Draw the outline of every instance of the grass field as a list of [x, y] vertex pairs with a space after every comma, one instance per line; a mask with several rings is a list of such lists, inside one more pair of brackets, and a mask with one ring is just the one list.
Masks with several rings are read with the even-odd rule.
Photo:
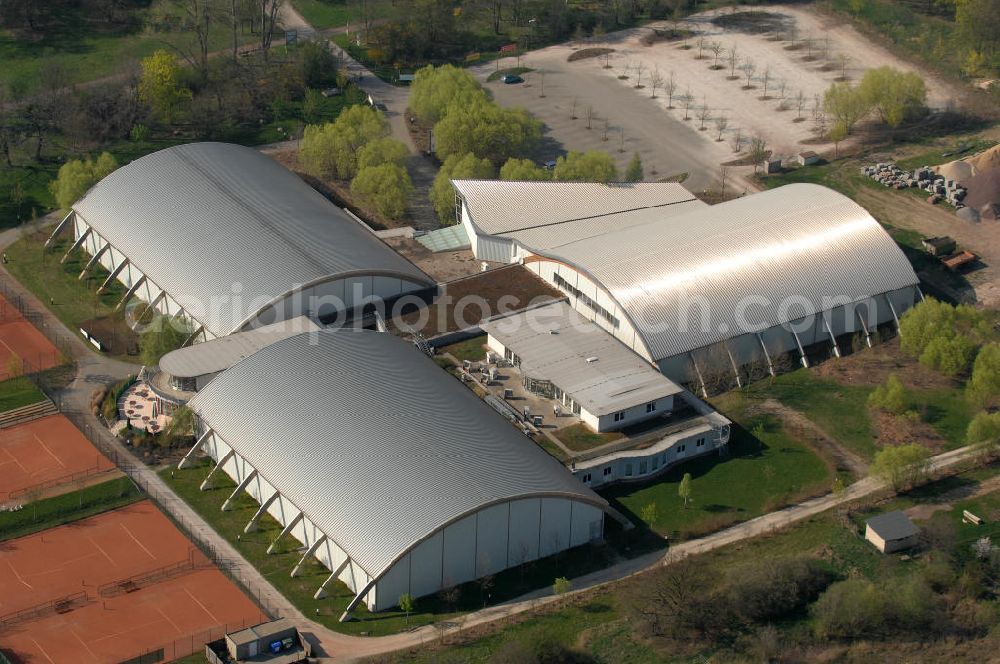
[[16, 538], [75, 521], [139, 501], [143, 496], [128, 477], [123, 477], [57, 496], [43, 499], [25, 505], [23, 509], [12, 512], [0, 512], [0, 541]]
[[[738, 406], [722, 402], [719, 407], [742, 426], [734, 427], [727, 457], [710, 454], [687, 461], [648, 483], [619, 485], [600, 492], [618, 508], [637, 520], [648, 505], [656, 505], [656, 519], [648, 525], [656, 532], [672, 538], [687, 539], [756, 517], [790, 503], [829, 491], [833, 478], [832, 471], [811, 448], [788, 435], [776, 419], [766, 416], [742, 417]], [[692, 501], [686, 508], [678, 493], [678, 487], [685, 473], [692, 474]]]
[[[77, 278], [89, 258], [81, 251], [76, 251], [61, 265], [60, 260], [72, 242], [67, 235], [61, 236], [46, 252], [42, 249], [51, 228], [43, 231], [26, 235], [7, 248], [8, 262], [6, 267], [16, 279], [49, 307], [53, 314], [73, 332], [77, 332], [82, 323], [95, 318], [108, 316], [124, 327], [124, 316], [121, 312], [115, 313], [114, 308], [124, 294], [124, 287], [116, 280], [101, 296], [95, 293], [108, 274], [102, 267], [94, 267], [83, 281]], [[127, 328], [122, 328], [122, 334], [127, 333]]]
[[595, 432], [581, 422], [558, 430], [553, 433], [568, 449], [575, 451], [586, 451], [621, 439], [625, 436], [620, 432], [605, 432], [601, 433]]
[[444, 346], [437, 350], [441, 353], [448, 353], [460, 361], [468, 360], [474, 362], [479, 361], [483, 361], [487, 352], [485, 347], [487, 339], [485, 335], [480, 335], [475, 337], [459, 342]]
[[28, 378], [23, 376], [0, 382], [0, 413], [43, 401], [45, 396]]

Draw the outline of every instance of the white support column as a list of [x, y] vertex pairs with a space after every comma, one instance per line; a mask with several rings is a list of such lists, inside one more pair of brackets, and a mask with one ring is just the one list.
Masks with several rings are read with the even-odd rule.
[[688, 354], [696, 373], [701, 385], [701, 389], [703, 397], [707, 398], [707, 388], [704, 379], [695, 359], [693, 352], [689, 352]]
[[325, 591], [328, 585], [336, 579], [351, 562], [351, 558], [347, 557], [327, 578], [321, 585], [314, 595], [314, 599], [321, 599], [325, 597], [326, 593]]
[[202, 325], [197, 327], [193, 333], [187, 338], [182, 346], [188, 346], [198, 335], [204, 331], [204, 326]]
[[82, 280], [90, 270], [100, 259], [110, 247], [110, 243], [105, 242], [98, 251], [93, 254], [93, 255], [81, 271], [78, 277], [78, 280]]
[[721, 342], [726, 350], [733, 370], [736, 381], [738, 387], [742, 387], [742, 382], [737, 365], [729, 347], [725, 340]]
[[900, 323], [899, 318], [894, 306], [887, 292], [883, 294], [883, 295], [888, 305], [893, 316], [894, 321], [896, 326], [897, 334], [901, 334]]
[[82, 246], [90, 235], [92, 231], [91, 227], [88, 226], [87, 228], [66, 252], [60, 260], [60, 264], [64, 264], [70, 254]]
[[208, 475], [200, 486], [200, 490], [204, 491], [211, 488], [211, 481], [213, 477], [218, 470], [222, 469], [225, 464], [235, 456], [235, 450], [230, 449], [211, 470]]
[[756, 333], [756, 336], [759, 342], [765, 357], [768, 367], [769, 373], [772, 377], [776, 375], [774, 367], [768, 351], [762, 337], [760, 333]]
[[140, 319], [144, 317], [147, 311], [154, 310], [157, 305], [165, 298], [167, 292], [161, 290], [159, 294], [152, 300], [142, 314], [135, 319], [131, 325], [131, 329], [134, 330], [139, 324]]
[[213, 433], [213, 429], [209, 428], [198, 439], [194, 445], [179, 462], [177, 468], [180, 469], [185, 469], [193, 459], [195, 454], [203, 447], [205, 443]]
[[134, 295], [138, 290], [146, 281], [146, 276], [142, 275], [126, 292], [122, 299], [115, 308], [115, 311], [120, 310]]
[[304, 514], [300, 511], [283, 529], [271, 544], [267, 550], [266, 554], [272, 554], [278, 543], [283, 537], [291, 532], [298, 523], [302, 521]]
[[339, 622], [344, 622], [350, 619], [350, 614], [374, 586], [377, 582], [377, 579], [371, 579], [355, 596], [348, 605], [339, 620]]
[[106, 279], [98, 289], [97, 294], [99, 295], [104, 292], [107, 288], [120, 274], [129, 264], [129, 259], [125, 258], [118, 266], [114, 268]]
[[309, 558], [314, 555], [321, 545], [326, 542], [327, 538], [325, 534], [323, 534], [312, 543], [292, 570], [290, 576], [293, 577], [297, 576], [301, 568]]
[[257, 470], [253, 469], [238, 485], [232, 493], [226, 500], [221, 507], [221, 511], [228, 511], [230, 508], [232, 503], [246, 488], [257, 476]]
[[800, 359], [801, 363], [804, 368], [809, 368], [809, 364], [802, 344], [797, 333], [792, 329], [788, 328], [791, 333], [792, 333], [799, 351], [800, 353]]
[[859, 311], [855, 307], [855, 312], [858, 319], [862, 326], [866, 339], [866, 344], [870, 349], [872, 346], [871, 336], [867, 324]]
[[919, 296], [920, 301], [924, 301], [925, 298], [923, 293], [918, 284], [915, 287], [916, 291]]
[[280, 496], [280, 492], [276, 490], [271, 496], [262, 502], [259, 508], [255, 513], [244, 529], [244, 533], [249, 533], [254, 531], [257, 529], [259, 521], [269, 508]]
[[836, 357], [841, 357], [841, 353], [834, 334], [827, 318], [825, 312], [821, 312], [820, 315], [830, 338], [833, 350]]
[[54, 240], [65, 228], [70, 220], [75, 217], [75, 212], [71, 210], [60, 222], [46, 241], [42, 249], [47, 249]]

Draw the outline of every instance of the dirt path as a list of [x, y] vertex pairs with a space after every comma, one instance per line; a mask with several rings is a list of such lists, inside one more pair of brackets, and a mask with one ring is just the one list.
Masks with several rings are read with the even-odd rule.
[[853, 474], [855, 478], [862, 478], [868, 475], [869, 466], [867, 461], [829, 435], [803, 413], [788, 407], [776, 400], [770, 398], [752, 406], [750, 410], [756, 409], [762, 412], [769, 413], [778, 417], [788, 426], [808, 434], [811, 442], [834, 459], [837, 469], [847, 470]]
[[926, 520], [939, 511], [951, 511], [955, 502], [977, 498], [988, 494], [1000, 489], [1000, 476], [995, 476], [971, 486], [958, 487], [940, 495], [934, 503], [916, 505], [905, 510], [906, 514], [916, 520]]

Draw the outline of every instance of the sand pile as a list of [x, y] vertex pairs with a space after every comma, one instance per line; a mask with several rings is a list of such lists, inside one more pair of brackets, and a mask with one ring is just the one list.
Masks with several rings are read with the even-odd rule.
[[1000, 144], [964, 160], [974, 168], [974, 174], [1000, 168]]
[[965, 183], [967, 187], [968, 193], [962, 202], [968, 207], [979, 210], [985, 206], [1000, 205], [1000, 168], [993, 169], [978, 173]]
[[956, 160], [939, 166], [934, 169], [937, 173], [942, 175], [948, 180], [955, 180], [965, 185], [975, 174], [975, 170], [972, 165], [965, 161], [961, 160]]

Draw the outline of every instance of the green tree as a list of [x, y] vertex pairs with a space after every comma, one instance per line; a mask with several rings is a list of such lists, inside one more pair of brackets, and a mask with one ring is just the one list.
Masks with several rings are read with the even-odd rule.
[[404, 611], [406, 623], [408, 624], [408, 617], [415, 609], [415, 601], [413, 597], [410, 593], [405, 593], [399, 597], [398, 605], [399, 605], [400, 610]]
[[158, 441], [161, 446], [168, 448], [176, 446], [179, 442], [186, 438], [190, 438], [194, 433], [194, 412], [186, 406], [180, 406], [170, 415], [170, 419], [163, 431], [158, 437]]
[[50, 183], [49, 187], [61, 209], [67, 211], [95, 184], [115, 170], [118, 166], [114, 156], [107, 152], [103, 152], [96, 160], [71, 160], [62, 165], [58, 172], [57, 178]]
[[373, 207], [380, 215], [392, 219], [399, 219], [405, 214], [407, 201], [413, 192], [413, 186], [408, 174], [404, 168], [394, 163], [384, 163], [376, 166], [369, 166], [360, 170], [352, 181], [350, 186], [352, 195], [356, 196], [366, 205]]
[[635, 153], [628, 165], [623, 179], [627, 182], [641, 182], [644, 178], [643, 165], [639, 154]]
[[824, 93], [823, 108], [827, 115], [832, 121], [834, 127], [838, 127], [839, 134], [844, 135], [849, 134], [860, 119], [867, 115], [870, 109], [863, 95], [847, 82], [833, 83], [830, 88]]
[[683, 476], [678, 489], [678, 494], [683, 500], [685, 509], [687, 507], [692, 498], [692, 477], [690, 473], [685, 473]]
[[496, 175], [495, 167], [488, 159], [479, 158], [472, 154], [453, 155], [444, 161], [436, 177], [429, 193], [429, 197], [442, 224], [447, 225], [455, 223], [455, 194], [451, 179], [493, 179]]
[[905, 389], [896, 374], [890, 374], [887, 379], [885, 384], [877, 386], [870, 394], [867, 401], [869, 407], [885, 411], [892, 414], [898, 415], [903, 413], [907, 407]]
[[952, 336], [938, 336], [932, 339], [921, 354], [919, 358], [920, 363], [948, 375], [953, 376], [967, 371], [975, 358], [978, 348], [976, 342], [966, 335], [956, 334]]
[[295, 56], [304, 85], [309, 88], [321, 88], [332, 84], [336, 82], [338, 71], [338, 61], [328, 47], [326, 41], [303, 41], [295, 50]]
[[372, 140], [363, 146], [359, 151], [357, 164], [359, 169], [387, 164], [392, 164], [402, 167], [410, 153], [407, 146], [399, 140], [389, 137], [385, 137]]
[[984, 411], [976, 414], [969, 424], [966, 434], [966, 444], [976, 447], [984, 456], [991, 458], [995, 456], [1000, 449], [1000, 412], [989, 413]]
[[900, 345], [904, 352], [919, 359], [926, 366], [954, 375], [966, 371], [972, 363], [976, 349], [992, 335], [990, 326], [983, 313], [968, 305], [955, 306], [930, 298], [926, 298], [903, 315], [900, 321]]
[[993, 55], [1000, 49], [1000, 0], [955, 0], [955, 20], [964, 43], [981, 53]]
[[522, 108], [505, 108], [483, 97], [470, 103], [456, 104], [450, 107], [445, 117], [435, 124], [434, 129], [436, 155], [442, 160], [452, 155], [471, 153], [488, 160], [499, 165], [511, 157], [521, 156], [531, 151], [541, 138], [542, 123]]
[[299, 151], [299, 160], [306, 171], [315, 176], [324, 178], [351, 179], [357, 174], [359, 153], [365, 145], [389, 134], [389, 127], [384, 115], [378, 111], [366, 105], [355, 105], [344, 110], [333, 123], [321, 125], [310, 125], [305, 128]]
[[192, 92], [181, 83], [181, 66], [176, 57], [164, 50], [158, 50], [140, 62], [141, 70], [138, 88], [139, 100], [149, 106], [155, 117], [164, 123], [171, 124], [181, 117], [192, 99]]
[[640, 519], [649, 526], [653, 528], [658, 520], [658, 506], [654, 501], [644, 506], [640, 511]]
[[410, 89], [409, 106], [413, 113], [424, 122], [435, 123], [442, 119], [450, 107], [458, 107], [470, 104], [475, 101], [486, 100], [485, 91], [467, 70], [450, 65], [445, 65], [436, 68], [429, 65], [416, 72]]
[[572, 582], [565, 577], [557, 577], [553, 583], [553, 592], [557, 595], [563, 595], [569, 592], [572, 588]]
[[975, 404], [981, 407], [994, 406], [1000, 404], [1000, 343], [992, 342], [982, 347], [975, 359], [970, 379], [966, 388], [967, 397]]
[[501, 180], [510, 181], [547, 181], [552, 179], [552, 171], [539, 166], [533, 161], [529, 159], [511, 158], [506, 161], [499, 171], [499, 176]]
[[904, 120], [911, 119], [926, 109], [926, 87], [923, 80], [917, 73], [905, 72], [886, 66], [866, 70], [856, 92], [863, 101], [864, 107], [875, 110], [883, 122], [894, 128], [900, 126]]
[[599, 151], [588, 151], [584, 153], [576, 152], [570, 152], [565, 156], [558, 158], [554, 171], [554, 179], [560, 181], [595, 182], [611, 182], [616, 180], [618, 175], [614, 160], [609, 154]]
[[898, 491], [913, 487], [926, 481], [929, 469], [930, 452], [924, 447], [916, 443], [906, 444], [886, 447], [876, 453], [871, 466], [871, 473], [888, 484], [893, 490]]
[[190, 324], [185, 318], [178, 316], [170, 316], [157, 314], [146, 327], [139, 337], [140, 357], [144, 365], [152, 367], [156, 366], [162, 356], [171, 351], [180, 348], [191, 334]]

